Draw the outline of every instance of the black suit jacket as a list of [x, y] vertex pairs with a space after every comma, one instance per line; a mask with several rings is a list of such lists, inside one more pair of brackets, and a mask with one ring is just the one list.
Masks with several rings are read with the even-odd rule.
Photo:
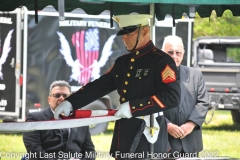
[[202, 136], [202, 124], [204, 121], [208, 110], [209, 104], [209, 100], [202, 74], [198, 69], [193, 68], [180, 65], [181, 93], [181, 99], [179, 107], [164, 111], [164, 115], [167, 119], [167, 121], [180, 126], [188, 121], [193, 121], [197, 126], [192, 132], [183, 139], [175, 138], [169, 134], [169, 140], [171, 147], [171, 153], [176, 151], [180, 152], [182, 149], [188, 153], [193, 153], [201, 151], [203, 149]]
[[[28, 132], [23, 133], [23, 141], [27, 150], [28, 153], [32, 153], [37, 152], [36, 156], [31, 157], [31, 158], [35, 158], [48, 159], [63, 158], [69, 155], [70, 156], [76, 156], [80, 158], [80, 156], [85, 156], [85, 152], [93, 152], [94, 155], [94, 147], [89, 130], [89, 127], [85, 127], [71, 128], [70, 130], [69, 137], [66, 144], [66, 147], [64, 147], [63, 139], [61, 133], [59, 129], [49, 130], [43, 130]], [[48, 108], [43, 110], [39, 112], [34, 112], [27, 115], [26, 120], [27, 121], [40, 121], [49, 120], [53, 119], [53, 113], [50, 107]], [[49, 155], [52, 157], [47, 157], [45, 156]], [[79, 153], [78, 155], [76, 154]]]

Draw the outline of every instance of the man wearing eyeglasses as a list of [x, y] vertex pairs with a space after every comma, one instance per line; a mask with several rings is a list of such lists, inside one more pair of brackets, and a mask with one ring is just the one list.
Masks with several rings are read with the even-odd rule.
[[[85, 152], [89, 153], [91, 152], [95, 152], [94, 146], [91, 137], [88, 126], [83, 127], [62, 129], [46, 130], [39, 130], [31, 132], [27, 132], [23, 133], [23, 141], [25, 146], [28, 153], [31, 153], [31, 158], [44, 159], [69, 159], [73, 158], [78, 159], [84, 159]], [[68, 82], [59, 80], [60, 81], [55, 81], [50, 85], [50, 89], [48, 98], [49, 108], [42, 110], [38, 112], [29, 113], [26, 118], [26, 121], [41, 121], [52, 120], [54, 116], [54, 111], [57, 106], [66, 98], [71, 94], [71, 88]], [[90, 160], [90, 158], [87, 159]]]
[[209, 105], [209, 101], [204, 80], [201, 72], [197, 69], [181, 65], [183, 59], [184, 53], [184, 46], [181, 38], [177, 36], [167, 36], [164, 40], [162, 50], [167, 53], [173, 58], [180, 73], [180, 77], [181, 83], [180, 82], [181, 92], [181, 99], [179, 107], [164, 111], [164, 116], [166, 117], [169, 136], [169, 141], [171, 148], [170, 152], [171, 152], [173, 158], [186, 157], [197, 157], [199, 152], [203, 149], [202, 136], [202, 125], [205, 119], [208, 109]]

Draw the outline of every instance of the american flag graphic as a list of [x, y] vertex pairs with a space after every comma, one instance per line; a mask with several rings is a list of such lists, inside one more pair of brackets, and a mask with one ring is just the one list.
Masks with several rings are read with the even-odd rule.
[[72, 35], [72, 42], [73, 44], [76, 48], [76, 55], [78, 60], [81, 65], [80, 70], [81, 76], [79, 77], [79, 81], [80, 85], [85, 85], [91, 80], [92, 70], [94, 66], [94, 62], [97, 61], [98, 61], [99, 55], [99, 30], [96, 28], [92, 28], [94, 29], [88, 29], [87, 31], [81, 30], [83, 31], [79, 31]]

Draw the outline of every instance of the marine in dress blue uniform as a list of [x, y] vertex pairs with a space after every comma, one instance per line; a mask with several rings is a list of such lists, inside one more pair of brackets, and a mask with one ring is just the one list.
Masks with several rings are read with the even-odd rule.
[[[126, 159], [125, 155], [130, 152], [135, 137], [138, 133], [140, 127], [145, 120], [137, 118], [134, 117], [144, 116], [170, 109], [179, 105], [180, 99], [180, 90], [179, 75], [175, 63], [171, 57], [154, 46], [153, 42], [150, 39], [146, 44], [136, 49], [137, 41], [134, 48], [128, 53], [116, 59], [115, 63], [109, 71], [98, 79], [87, 84], [78, 91], [65, 99], [65, 103], [59, 106], [57, 113], [58, 114], [70, 106], [74, 109], [78, 109], [103, 96], [115, 90], [117, 90], [120, 97], [119, 101], [122, 104], [118, 107], [119, 111], [114, 115], [122, 117], [122, 119], [116, 121], [112, 141], [110, 152], [115, 159]], [[121, 29], [118, 33], [118, 35], [128, 34], [138, 30], [139, 35], [142, 26], [148, 25], [148, 20], [151, 15], [124, 15], [112, 17], [119, 25]], [[168, 141], [168, 136], [165, 118], [159, 115], [156, 119], [160, 127], [160, 131], [158, 135], [158, 139], [154, 145], [154, 153], [166, 153], [170, 148]], [[140, 155], [144, 155], [145, 159], [149, 157], [148, 153], [150, 149], [149, 144], [144, 134], [142, 134], [139, 141], [134, 150], [134, 153], [139, 153], [138, 157], [132, 157], [132, 159], [137, 158], [144, 158]], [[129, 110], [131, 116], [124, 116], [124, 113], [117, 113], [121, 110]], [[59, 115], [55, 115], [56, 119]]]

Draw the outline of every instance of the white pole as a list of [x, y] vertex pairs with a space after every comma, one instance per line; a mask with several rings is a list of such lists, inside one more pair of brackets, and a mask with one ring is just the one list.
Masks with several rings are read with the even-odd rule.
[[26, 94], [27, 78], [27, 46], [28, 36], [27, 38], [28, 30], [28, 11], [26, 7], [23, 7], [24, 18], [23, 33], [23, 76], [22, 74], [23, 78], [23, 82], [22, 87], [23, 85], [22, 92], [22, 119], [25, 120], [26, 108]]
[[187, 60], [187, 66], [190, 67], [191, 60], [191, 56], [192, 50], [191, 51], [192, 47], [191, 49], [192, 35], [192, 21], [188, 21], [188, 42], [187, 49], [188, 47]]
[[155, 5], [156, 4], [152, 3], [150, 5], [150, 14], [153, 15], [153, 18], [150, 19], [150, 37], [154, 44], [155, 44]]
[[64, 11], [65, 13], [65, 1], [63, 0], [58, 0], [58, 9], [59, 17], [59, 21], [61, 21], [65, 20]]

